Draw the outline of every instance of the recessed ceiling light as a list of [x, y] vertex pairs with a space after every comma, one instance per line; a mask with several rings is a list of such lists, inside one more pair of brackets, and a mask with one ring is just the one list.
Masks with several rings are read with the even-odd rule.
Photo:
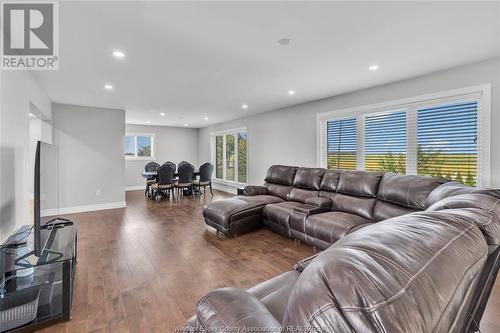
[[125, 53], [123, 51], [119, 50], [114, 50], [113, 52], [113, 56], [117, 58], [123, 58], [125, 57]]
[[278, 40], [278, 43], [283, 46], [287, 46], [291, 44], [292, 40], [289, 38], [282, 38]]
[[241, 107], [244, 109], [247, 109], [248, 107], [248, 105], [247, 104], [243, 104]]
[[151, 121], [149, 120], [145, 122], [147, 123], [145, 124], [151, 124]]
[[189, 125], [186, 123], [183, 125], [186, 127]]
[[166, 115], [163, 111], [162, 113], [161, 111], [160, 116], [162, 116], [162, 117]]
[[34, 114], [30, 112], [29, 115], [29, 117], [34, 118], [35, 118], [35, 115]]
[[374, 71], [379, 69], [379, 66], [377, 65], [372, 65], [368, 68], [370, 71]]
[[206, 115], [204, 118], [204, 120], [208, 120], [209, 119]]
[[106, 90], [113, 90], [114, 89], [113, 85], [109, 84], [105, 84], [104, 87]]
[[290, 95], [294, 95], [295, 94], [295, 90], [289, 90], [288, 93]]

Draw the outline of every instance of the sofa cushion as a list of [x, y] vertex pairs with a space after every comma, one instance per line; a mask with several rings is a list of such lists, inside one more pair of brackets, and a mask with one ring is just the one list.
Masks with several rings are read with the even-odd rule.
[[373, 212], [373, 218], [374, 222], [378, 222], [394, 217], [411, 213], [418, 211], [421, 211], [421, 209], [417, 209], [411, 208], [401, 205], [388, 202], [381, 200], [376, 200], [375, 206]]
[[331, 169], [326, 171], [324, 175], [321, 183], [320, 188], [323, 191], [335, 192], [337, 189], [339, 179], [341, 171], [342, 170], [332, 169]]
[[297, 188], [293, 187], [290, 192], [288, 199], [294, 201], [305, 203], [307, 199], [317, 197], [319, 192], [319, 191], [312, 190], [300, 188]]
[[285, 312], [288, 298], [291, 291], [300, 275], [300, 272], [296, 270], [292, 270], [265, 281], [247, 290], [249, 293], [253, 295], [263, 303], [271, 314], [281, 323]]
[[271, 183], [267, 183], [266, 182], [265, 187], [267, 187], [267, 192], [269, 195], [278, 197], [284, 200], [288, 200], [288, 197], [292, 188], [291, 186]]
[[282, 165], [272, 165], [268, 170], [265, 180], [265, 182], [269, 183], [287, 185], [292, 185], [297, 169], [297, 167], [286, 166]]
[[307, 235], [332, 244], [347, 234], [354, 227], [364, 224], [371, 223], [371, 220], [362, 217], [357, 215], [343, 212], [328, 212], [326, 213], [316, 214], [308, 217], [305, 223], [305, 230]]
[[355, 214], [368, 219], [373, 220], [373, 212], [376, 200], [375, 198], [362, 197], [342, 194], [338, 194], [333, 197], [332, 207], [332, 211], [338, 211]]
[[338, 193], [367, 197], [376, 197], [379, 185], [383, 175], [383, 173], [377, 172], [356, 171], [350, 170], [343, 170], [340, 174], [337, 190]]
[[273, 229], [283, 234], [289, 235], [289, 220], [291, 211], [296, 207], [304, 206], [304, 204], [298, 202], [290, 201], [286, 201], [279, 203], [273, 204], [269, 204], [264, 207], [262, 211], [262, 215], [265, 223], [272, 229], [274, 225], [280, 226], [279, 230]]
[[390, 173], [386, 173], [382, 178], [379, 187], [377, 197], [382, 200], [412, 208], [420, 209], [424, 209], [426, 200], [429, 195], [434, 189], [449, 181], [444, 179], [411, 175], [401, 175]]
[[319, 190], [325, 171], [325, 169], [319, 168], [308, 168], [300, 167], [296, 171], [292, 186], [295, 188], [300, 188], [314, 190]]

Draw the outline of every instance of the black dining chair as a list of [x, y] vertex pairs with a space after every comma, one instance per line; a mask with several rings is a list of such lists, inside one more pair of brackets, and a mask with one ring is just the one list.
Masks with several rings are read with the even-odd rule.
[[178, 176], [178, 180], [176, 180], [174, 184], [176, 188], [178, 196], [181, 191], [182, 193], [184, 189], [190, 189], [192, 195], [194, 198], [193, 184], [194, 166], [191, 164], [187, 162], [184, 163], [180, 162], [177, 170]]
[[176, 164], [170, 161], [166, 161], [168, 162], [163, 163], [163, 165], [167, 165], [171, 166], [174, 170], [174, 174], [176, 169]]
[[153, 198], [156, 199], [158, 195], [162, 195], [167, 196], [167, 191], [171, 191], [173, 200], [175, 197], [173, 191], [174, 187], [174, 183], [173, 176], [174, 178], [175, 169], [170, 165], [166, 165], [164, 164], [157, 169], [157, 182], [151, 185], [152, 195]]
[[[144, 170], [147, 172], [152, 172], [157, 171], [160, 165], [158, 163], [154, 162], [150, 162], [146, 164]], [[145, 194], [146, 196], [149, 192], [150, 186], [157, 181], [155, 176], [150, 176], [146, 178], [146, 183]]]
[[[193, 165], [192, 164], [186, 161], [183, 161], [179, 162], [178, 168], [179, 167], [182, 165], [187, 164]], [[194, 181], [197, 177], [196, 176], [194, 172], [193, 175], [193, 183]]]
[[213, 195], [211, 179], [214, 168], [214, 164], [208, 162], [203, 164], [199, 167], [199, 179], [194, 180], [193, 186], [198, 188], [200, 193], [201, 193], [201, 187], [203, 187], [203, 192], [205, 195], [205, 189], [208, 185], [210, 190], [212, 197]]

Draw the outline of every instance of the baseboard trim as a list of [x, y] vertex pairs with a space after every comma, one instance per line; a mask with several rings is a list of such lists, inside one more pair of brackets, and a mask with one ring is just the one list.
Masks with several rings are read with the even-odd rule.
[[125, 188], [125, 191], [132, 191], [141, 190], [145, 190], [145, 186], [143, 185], [138, 185], [136, 186], [130, 186]]
[[124, 201], [122, 202], [113, 202], [109, 203], [97, 204], [81, 206], [68, 207], [60, 208], [59, 210], [59, 214], [69, 214], [87, 212], [104, 210], [121, 208], [125, 208], [126, 206], [126, 202]]

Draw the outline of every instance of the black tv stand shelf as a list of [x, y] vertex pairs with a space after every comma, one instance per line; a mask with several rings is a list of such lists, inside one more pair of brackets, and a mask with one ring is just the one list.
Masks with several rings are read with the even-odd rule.
[[[41, 239], [44, 246], [40, 256], [34, 256], [34, 246], [33, 234], [29, 235], [26, 243], [15, 246], [2, 247], [0, 251], [0, 332], [31, 332], [56, 323], [69, 320], [71, 315], [71, 307], [73, 295], [75, 271], [77, 255], [77, 227], [76, 222], [61, 219], [57, 219], [43, 226], [41, 230]], [[13, 308], [17, 308], [16, 316], [21, 318], [13, 317]]]

